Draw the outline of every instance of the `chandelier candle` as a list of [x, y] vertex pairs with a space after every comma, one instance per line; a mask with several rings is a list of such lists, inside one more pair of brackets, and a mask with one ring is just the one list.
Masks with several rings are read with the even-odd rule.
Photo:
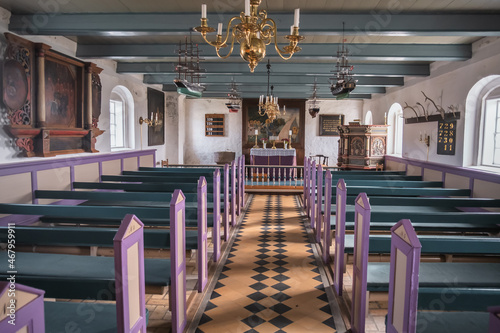
[[[222, 29], [219, 25], [217, 32], [216, 41], [211, 41], [207, 40], [207, 34], [215, 31], [215, 29], [208, 26], [207, 13], [207, 9], [206, 4], [202, 4], [202, 8], [201, 25], [195, 28], [209, 45], [215, 47], [217, 56], [223, 59], [227, 58], [233, 53], [235, 41], [240, 44], [240, 56], [247, 61], [251, 72], [253, 72], [259, 61], [266, 57], [266, 46], [273, 43], [278, 54], [282, 59], [287, 60], [291, 58], [294, 54], [302, 49], [296, 45], [305, 38], [299, 35], [300, 9], [295, 9], [294, 16], [294, 24], [291, 28], [290, 35], [284, 36], [290, 43], [282, 48], [278, 47], [277, 34], [277, 28], [276, 24], [272, 18], [268, 18], [268, 14], [266, 10], [258, 10], [262, 0], [245, 0], [245, 5], [244, 12], [241, 12], [239, 16], [232, 17], [227, 25], [225, 36], [222, 36]], [[220, 55], [219, 50], [227, 47], [228, 51], [227, 55]]]

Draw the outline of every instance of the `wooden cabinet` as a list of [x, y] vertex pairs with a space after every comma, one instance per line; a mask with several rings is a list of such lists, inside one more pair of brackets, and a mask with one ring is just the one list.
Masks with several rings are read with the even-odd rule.
[[338, 127], [340, 134], [338, 160], [338, 166], [345, 169], [375, 169], [378, 164], [383, 164], [386, 151], [387, 125], [346, 125]]

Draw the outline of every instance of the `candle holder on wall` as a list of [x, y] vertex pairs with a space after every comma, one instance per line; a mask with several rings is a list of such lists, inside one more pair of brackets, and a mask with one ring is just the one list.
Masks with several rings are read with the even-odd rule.
[[159, 124], [158, 115], [157, 115], [155, 120], [141, 117], [139, 119], [139, 123], [141, 126], [144, 122], [145, 123], [150, 127], [153, 127], [158, 125]]
[[151, 113], [151, 119], [140, 117], [139, 120], [140, 129], [140, 133], [141, 151], [143, 148], [143, 141], [142, 137], [143, 135], [142, 130], [142, 126], [143, 124], [147, 124], [148, 127], [154, 127], [160, 124], [160, 122], [158, 118], [158, 113], [156, 114], [156, 118], [153, 118], [153, 113]]

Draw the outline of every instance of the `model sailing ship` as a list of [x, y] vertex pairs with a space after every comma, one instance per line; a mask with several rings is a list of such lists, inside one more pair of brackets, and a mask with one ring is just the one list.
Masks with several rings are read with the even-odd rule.
[[205, 87], [200, 84], [200, 79], [205, 77], [201, 75], [206, 71], [200, 68], [200, 60], [198, 45], [194, 46], [192, 42], [188, 42], [186, 36], [184, 47], [182, 49], [182, 43], [179, 41], [178, 59], [178, 63], [175, 69], [177, 73], [177, 78], [174, 79], [174, 84], [176, 85], [178, 93], [194, 97], [201, 97]]
[[350, 65], [348, 59], [349, 53], [348, 49], [345, 45], [344, 30], [344, 22], [343, 24], [343, 35], [341, 47], [337, 52], [336, 77], [331, 78], [331, 80], [335, 80], [331, 85], [330, 89], [333, 95], [337, 97], [337, 99], [342, 99], [348, 97], [350, 92], [355, 89], [357, 80], [354, 79], [351, 73], [354, 67]]

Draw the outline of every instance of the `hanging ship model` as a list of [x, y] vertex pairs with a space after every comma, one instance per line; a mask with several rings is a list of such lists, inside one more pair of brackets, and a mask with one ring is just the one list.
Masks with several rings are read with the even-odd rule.
[[174, 84], [176, 85], [178, 93], [193, 97], [200, 98], [205, 88], [200, 82], [200, 79], [204, 77], [202, 74], [206, 71], [200, 67], [200, 60], [198, 45], [194, 46], [192, 42], [188, 42], [186, 37], [183, 49], [182, 44], [183, 43], [179, 42], [178, 59], [178, 63], [175, 69], [177, 76], [174, 80]]
[[342, 43], [337, 53], [336, 73], [335, 77], [329, 79], [333, 81], [330, 88], [333, 95], [336, 96], [336, 99], [342, 99], [348, 97], [350, 92], [355, 89], [357, 80], [354, 80], [352, 74], [353, 66], [349, 64], [349, 59], [348, 61], [349, 53], [348, 49], [345, 45], [344, 30], [344, 22], [343, 24], [343, 34]]

